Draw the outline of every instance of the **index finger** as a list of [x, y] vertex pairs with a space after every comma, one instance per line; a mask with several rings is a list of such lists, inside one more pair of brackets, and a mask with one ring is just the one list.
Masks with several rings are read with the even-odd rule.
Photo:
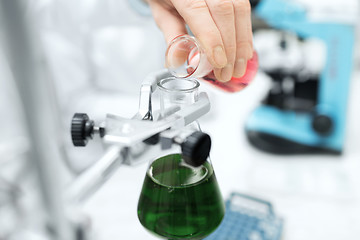
[[227, 63], [227, 59], [224, 46], [220, 32], [217, 27], [211, 15], [207, 5], [204, 0], [171, 0], [174, 6], [178, 12], [182, 17], [188, 25], [193, 33], [197, 37], [205, 51], [209, 61], [215, 68], [223, 68]]

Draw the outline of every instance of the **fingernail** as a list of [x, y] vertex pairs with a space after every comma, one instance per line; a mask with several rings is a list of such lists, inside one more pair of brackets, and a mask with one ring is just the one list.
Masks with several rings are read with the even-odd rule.
[[222, 70], [221, 74], [221, 78], [220, 81], [222, 82], [226, 82], [230, 80], [232, 76], [233, 72], [233, 65], [231, 64], [227, 64]]
[[250, 47], [248, 51], [249, 51], [249, 59], [253, 58], [253, 55], [254, 51], [252, 47]]
[[237, 78], [239, 78], [243, 76], [244, 76], [245, 72], [246, 72], [246, 68], [247, 64], [244, 58], [241, 58], [237, 60], [235, 64], [234, 71], [234, 72], [233, 76]]
[[227, 61], [226, 53], [225, 52], [222, 46], [218, 46], [214, 48], [213, 53], [215, 62], [218, 66], [215, 67], [223, 68], [226, 65]]

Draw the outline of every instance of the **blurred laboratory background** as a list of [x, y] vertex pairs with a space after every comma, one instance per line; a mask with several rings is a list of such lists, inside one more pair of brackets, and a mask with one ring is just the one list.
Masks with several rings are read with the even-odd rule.
[[[166, 42], [152, 18], [150, 8], [141, 0], [0, 0], [0, 240], [31, 240], [56, 239], [60, 240], [159, 239], [142, 227], [137, 216], [137, 204], [148, 165], [147, 161], [106, 165], [112, 150], [97, 134], [82, 148], [74, 147], [71, 136], [71, 123], [74, 113], [87, 113], [100, 129], [108, 113], [130, 119], [138, 112], [141, 82], [150, 75], [164, 68]], [[210, 135], [212, 140], [211, 159], [222, 195], [227, 205], [224, 222], [208, 239], [225, 240], [319, 240], [360, 239], [360, 104], [360, 4], [358, 0], [251, 0], [255, 49], [259, 59], [259, 69], [253, 82], [240, 93], [227, 93], [201, 80], [200, 90], [208, 94], [212, 109], [199, 119], [202, 130]], [[68, 197], [91, 188], [75, 205]], [[241, 203], [233, 201], [235, 195]]]

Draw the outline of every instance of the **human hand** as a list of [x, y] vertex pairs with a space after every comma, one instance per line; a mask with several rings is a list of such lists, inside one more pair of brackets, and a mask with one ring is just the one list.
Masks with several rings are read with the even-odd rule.
[[253, 55], [252, 31], [251, 18], [251, 8], [249, 0], [145, 0], [150, 4], [155, 21], [164, 34], [165, 38], [168, 43], [177, 36], [188, 33], [185, 26], [187, 24], [204, 49], [210, 63], [213, 65], [215, 77], [219, 80], [224, 82], [228, 81], [233, 77], [239, 78], [245, 74], [247, 62]]

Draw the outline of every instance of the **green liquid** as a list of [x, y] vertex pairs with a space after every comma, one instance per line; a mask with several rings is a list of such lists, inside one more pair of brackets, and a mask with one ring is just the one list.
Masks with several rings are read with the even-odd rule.
[[213, 170], [211, 165], [207, 162], [202, 166], [197, 168], [184, 164], [180, 154], [173, 154], [155, 160], [150, 167], [146, 175], [138, 205], [138, 217], [142, 225], [152, 232], [160, 236], [170, 239], [201, 239], [205, 237], [215, 230], [222, 220], [224, 215], [224, 205]]

